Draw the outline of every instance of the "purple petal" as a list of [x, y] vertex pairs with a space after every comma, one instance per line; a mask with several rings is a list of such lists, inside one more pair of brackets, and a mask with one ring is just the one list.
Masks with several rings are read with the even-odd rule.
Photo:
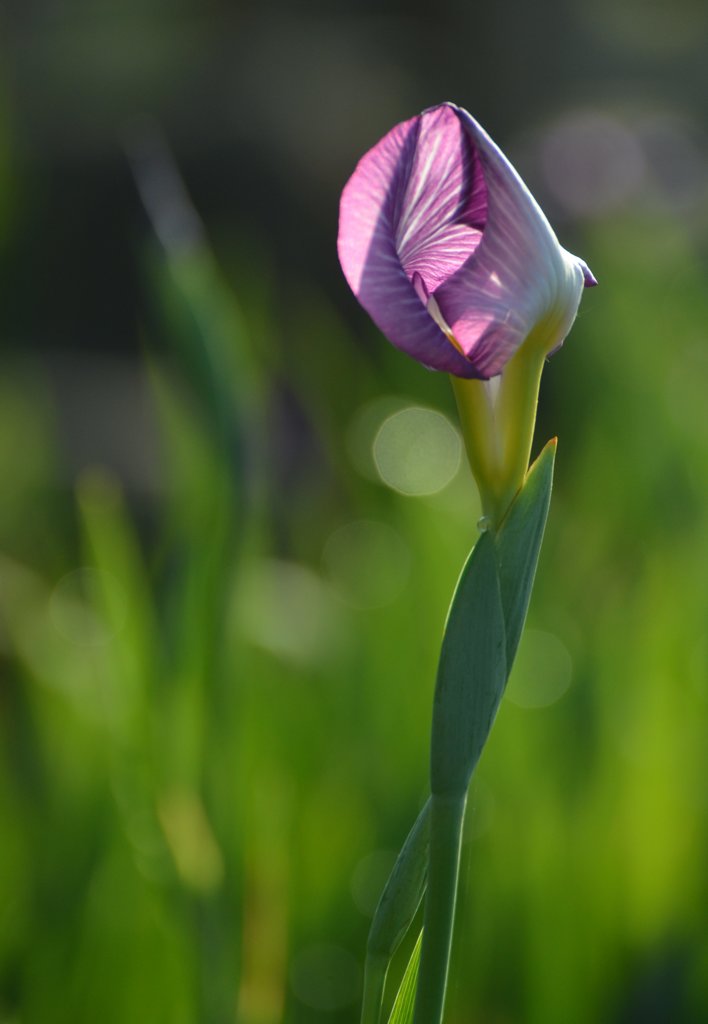
[[[475, 366], [480, 376], [487, 378], [498, 374], [542, 317], [555, 306], [557, 292], [564, 286], [569, 269], [566, 257], [574, 260], [560, 246], [545, 216], [517, 172], [486, 133], [466, 111], [454, 107], [478, 154], [487, 186], [488, 216], [482, 240], [472, 257], [433, 293], [442, 316], [467, 357]], [[568, 329], [578, 305], [572, 301]]]
[[597, 280], [585, 261], [578, 259], [578, 264], [583, 273], [584, 285], [586, 287], [594, 287], [598, 285], [598, 281]]
[[423, 113], [419, 119], [416, 144], [406, 176], [405, 187], [401, 187], [394, 212], [396, 252], [409, 279], [419, 274], [430, 293], [456, 271], [472, 255], [480, 241], [487, 216], [487, 192], [478, 157], [459, 119], [451, 108], [444, 106]]
[[478, 376], [475, 367], [467, 361], [429, 314], [423, 298], [459, 269], [479, 245], [486, 216], [486, 189], [477, 156], [454, 110], [441, 106], [400, 124], [363, 157], [344, 190], [340, 206], [339, 255], [346, 278], [362, 305], [390, 341], [426, 365], [465, 377]]
[[392, 343], [428, 366], [464, 377], [496, 376], [536, 326], [542, 324], [548, 349], [560, 346], [577, 312], [582, 286], [597, 283], [585, 264], [561, 248], [550, 225], [520, 177], [488, 135], [467, 112], [451, 104], [443, 104], [397, 126], [362, 158], [343, 192], [340, 211], [339, 254], [344, 273], [358, 299]]

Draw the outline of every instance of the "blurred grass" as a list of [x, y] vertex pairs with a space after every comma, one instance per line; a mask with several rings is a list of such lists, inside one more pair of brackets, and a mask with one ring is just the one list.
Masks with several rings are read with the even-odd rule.
[[[104, 467], [85, 470], [70, 501], [63, 492], [52, 405], [39, 369], [22, 360], [8, 366], [1, 388], [0, 630], [3, 682], [0, 698], [0, 1022], [30, 1024], [144, 1021], [259, 1024], [355, 1021], [366, 932], [387, 852], [397, 850], [425, 794], [430, 703], [442, 624], [455, 578], [475, 534], [478, 504], [464, 469], [440, 494], [410, 498], [360, 474], [350, 456], [356, 414], [373, 398], [453, 412], [446, 380], [424, 373], [371, 334], [363, 345], [311, 281], [274, 289], [266, 261], [236, 250], [227, 280], [199, 231], [146, 250], [145, 275], [154, 304], [145, 329], [145, 373], [159, 430], [159, 484], [148, 514]], [[707, 856], [708, 598], [708, 458], [705, 257], [693, 235], [673, 224], [628, 217], [598, 224], [583, 251], [602, 285], [587, 297], [571, 340], [548, 366], [539, 441], [560, 434], [556, 492], [529, 625], [551, 635], [570, 673], [549, 705], [537, 687], [538, 658], [523, 650], [513, 683], [518, 702], [506, 699], [472, 789], [450, 1023], [596, 1024], [597, 1020], [699, 1022], [708, 1016]], [[359, 559], [333, 560], [331, 538], [354, 522], [364, 540]], [[376, 573], [399, 587], [377, 590]]]

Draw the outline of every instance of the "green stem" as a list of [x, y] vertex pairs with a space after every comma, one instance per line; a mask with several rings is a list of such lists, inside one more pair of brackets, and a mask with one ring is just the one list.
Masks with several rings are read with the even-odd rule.
[[500, 377], [493, 381], [471, 380], [451, 377], [460, 419], [460, 423], [471, 468], [479, 489], [484, 513], [494, 528], [498, 527], [525, 478], [531, 450], [541, 376], [545, 360], [544, 350], [537, 345], [534, 333], [507, 364]]
[[415, 1007], [414, 1024], [441, 1024], [442, 1020], [452, 940], [460, 860], [461, 841], [467, 795], [457, 796], [433, 795], [431, 813], [430, 852], [422, 947]]
[[380, 1024], [381, 1011], [383, 1000], [385, 984], [389, 962], [386, 957], [368, 955], [366, 959], [364, 981], [364, 986], [361, 1019], [361, 1024]]

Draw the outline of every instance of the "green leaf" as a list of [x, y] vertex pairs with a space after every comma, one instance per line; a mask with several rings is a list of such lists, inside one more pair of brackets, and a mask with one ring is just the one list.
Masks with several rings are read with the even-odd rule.
[[451, 795], [464, 793], [488, 736], [502, 696], [525, 622], [550, 503], [556, 440], [547, 445], [530, 470], [496, 537], [490, 532], [481, 536], [463, 570], [453, 598], [445, 629], [434, 702], [431, 759], [431, 786], [434, 793]]
[[431, 790], [436, 795], [459, 796], [466, 793], [472, 773], [484, 746], [506, 683], [506, 637], [494, 541], [491, 533], [484, 533], [477, 542], [462, 572], [450, 608], [444, 634], [434, 702], [431, 748]]
[[421, 931], [408, 963], [392, 1009], [388, 1024], [411, 1024], [413, 1017], [422, 939], [423, 932]]
[[150, 691], [155, 671], [155, 611], [150, 594], [147, 573], [124, 499], [118, 483], [101, 469], [84, 472], [77, 486], [77, 501], [85, 542], [87, 566], [82, 570], [88, 587], [86, 598], [110, 640], [110, 658], [103, 674], [103, 696], [107, 717], [113, 728], [125, 738], [134, 737], [148, 728]]
[[527, 613], [551, 498], [556, 442], [555, 438], [547, 444], [528, 472], [524, 485], [508, 512], [496, 538], [501, 596], [506, 632], [506, 658], [507, 672], [511, 671], [512, 664], [518, 647]]
[[430, 797], [419, 814], [404, 843], [380, 898], [372, 923], [367, 944], [367, 954], [362, 1007], [362, 1024], [379, 1024], [386, 977], [390, 961], [410, 926], [420, 905], [426, 886], [430, 824], [431, 801]]
[[[443, 795], [463, 795], [492, 726], [518, 646], [527, 612], [550, 503], [556, 442], [547, 445], [528, 473], [525, 483], [511, 507], [498, 534], [482, 534], [462, 571], [450, 608], [444, 634], [434, 705], [431, 763], [432, 793]], [[368, 952], [370, 992], [365, 992], [365, 1005], [378, 1015], [387, 965], [413, 919], [426, 884], [429, 837], [430, 804], [428, 800], [406, 841], [378, 906], [369, 937]], [[417, 946], [401, 985], [389, 1024], [412, 1020], [419, 954]]]
[[384, 889], [376, 910], [368, 938], [367, 951], [372, 956], [391, 958], [411, 924], [420, 904], [425, 888], [427, 868], [430, 822], [430, 799], [427, 800], [407, 837]]

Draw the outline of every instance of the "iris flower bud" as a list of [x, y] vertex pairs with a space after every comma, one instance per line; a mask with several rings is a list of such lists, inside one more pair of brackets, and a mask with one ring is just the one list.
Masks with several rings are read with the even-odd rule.
[[545, 359], [562, 344], [575, 318], [584, 286], [597, 284], [586, 264], [563, 248], [533, 196], [506, 157], [468, 112], [446, 102], [396, 126], [360, 160], [341, 197], [338, 248], [342, 269], [356, 297], [391, 343], [430, 368], [451, 373], [470, 462], [480, 490], [484, 513], [498, 526], [524, 479], [528, 465], [541, 372]]

